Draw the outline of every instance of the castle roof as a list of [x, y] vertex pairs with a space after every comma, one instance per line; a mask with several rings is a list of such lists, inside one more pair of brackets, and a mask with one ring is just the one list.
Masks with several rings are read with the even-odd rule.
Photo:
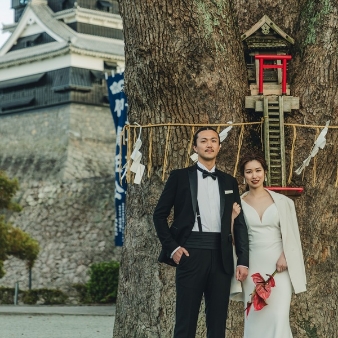
[[[0, 68], [12, 66], [18, 64], [29, 63], [33, 60], [39, 60], [65, 54], [71, 52], [77, 54], [101, 57], [109, 59], [119, 60], [124, 61], [124, 44], [122, 40], [102, 37], [79, 33], [72, 29], [62, 20], [64, 17], [78, 15], [90, 16], [95, 19], [95, 17], [102, 17], [105, 21], [110, 20], [117, 24], [120, 19], [117, 15], [108, 13], [97, 13], [93, 10], [77, 8], [55, 13], [43, 2], [29, 2], [19, 22], [15, 25], [8, 25], [3, 28], [8, 31], [13, 30], [12, 34], [0, 50]], [[11, 51], [11, 49], [17, 42], [19, 38], [42, 32], [44, 32], [56, 41], [23, 49]]]

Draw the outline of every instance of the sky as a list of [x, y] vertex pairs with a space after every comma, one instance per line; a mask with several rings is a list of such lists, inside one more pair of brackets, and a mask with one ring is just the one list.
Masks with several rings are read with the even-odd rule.
[[[2, 30], [2, 24], [6, 24], [13, 23], [14, 21], [14, 12], [11, 8], [11, 0], [0, 0], [0, 27]], [[4, 34], [1, 29], [0, 31], [0, 47], [2, 46], [4, 42], [8, 39], [9, 33]]]

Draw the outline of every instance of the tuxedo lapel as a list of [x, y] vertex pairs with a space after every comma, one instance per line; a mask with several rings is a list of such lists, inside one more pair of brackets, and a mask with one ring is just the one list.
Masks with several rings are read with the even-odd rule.
[[189, 181], [191, 194], [193, 210], [195, 216], [196, 215], [197, 201], [197, 189], [198, 185], [197, 178], [197, 166], [195, 165], [191, 167], [190, 167], [188, 172], [189, 174]]

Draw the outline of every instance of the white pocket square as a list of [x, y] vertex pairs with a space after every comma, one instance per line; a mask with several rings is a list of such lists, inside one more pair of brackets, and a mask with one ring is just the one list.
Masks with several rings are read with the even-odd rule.
[[224, 193], [227, 194], [232, 194], [233, 192], [233, 190], [225, 190]]

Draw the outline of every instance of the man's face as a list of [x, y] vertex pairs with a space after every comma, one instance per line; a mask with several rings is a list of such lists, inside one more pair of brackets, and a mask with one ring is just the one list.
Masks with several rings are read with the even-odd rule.
[[197, 146], [194, 146], [194, 150], [198, 155], [201, 159], [208, 161], [215, 159], [220, 149], [219, 139], [218, 135], [215, 131], [211, 130], [204, 130], [199, 133], [196, 142]]

